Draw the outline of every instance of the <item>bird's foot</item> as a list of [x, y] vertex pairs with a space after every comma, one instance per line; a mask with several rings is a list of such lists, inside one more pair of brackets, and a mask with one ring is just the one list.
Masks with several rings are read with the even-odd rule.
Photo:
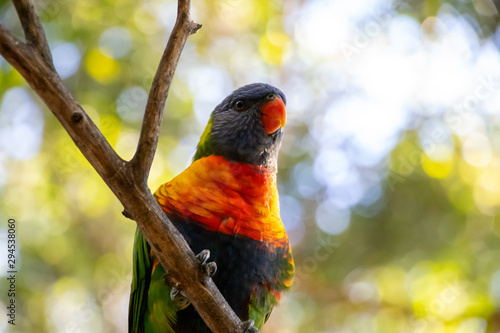
[[170, 297], [176, 307], [180, 310], [181, 310], [189, 306], [190, 302], [189, 300], [184, 294], [179, 287], [179, 284], [174, 281], [169, 281], [168, 271], [167, 273], [165, 273], [163, 277], [165, 281], [165, 284], [171, 286]]
[[188, 298], [183, 294], [181, 290], [175, 287], [172, 287], [170, 293], [170, 297], [173, 302], [178, 309], [181, 310], [189, 306], [190, 302]]
[[196, 255], [196, 259], [198, 260], [199, 264], [204, 276], [207, 277], [212, 277], [215, 273], [217, 269], [217, 264], [214, 262], [207, 262], [210, 256], [210, 251], [207, 249], [203, 249], [200, 253]]
[[250, 319], [244, 322], [243, 323], [243, 327], [244, 333], [259, 333], [258, 329], [255, 327], [254, 326], [254, 320], [253, 320]]
[[[178, 309], [181, 310], [189, 306], [190, 302], [188, 298], [184, 294], [179, 287], [179, 284], [173, 283], [169, 281], [168, 272], [164, 276], [165, 282], [167, 285], [171, 285], [170, 297], [173, 302]], [[207, 262], [210, 256], [210, 250], [206, 249], [197, 254], [196, 258], [199, 263], [201, 271], [204, 277], [210, 277], [214, 275], [216, 271], [217, 267], [216, 262]]]

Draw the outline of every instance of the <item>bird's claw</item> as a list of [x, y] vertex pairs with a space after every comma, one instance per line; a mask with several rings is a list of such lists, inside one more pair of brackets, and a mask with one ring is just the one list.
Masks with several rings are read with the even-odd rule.
[[[207, 248], [199, 253], [196, 257], [197, 260], [203, 273], [206, 277], [210, 277], [214, 275], [216, 271], [217, 267], [215, 262], [207, 262], [210, 256], [210, 252]], [[171, 299], [179, 310], [181, 310], [189, 306], [190, 302], [188, 298], [184, 294], [179, 287], [179, 285], [174, 283], [171, 287], [170, 296]], [[165, 282], [168, 286], [173, 284], [169, 280], [167, 272], [164, 276]]]
[[188, 298], [181, 292], [181, 290], [175, 287], [172, 287], [170, 293], [170, 297], [173, 302], [178, 309], [181, 310], [189, 306], [190, 302]]
[[209, 259], [210, 255], [210, 251], [207, 249], [205, 249], [196, 255], [196, 258], [201, 264], [205, 264], [208, 259]]
[[250, 319], [244, 322], [243, 323], [243, 327], [244, 333], [259, 333], [258, 329], [255, 327], [254, 326], [254, 320], [253, 320]]
[[172, 287], [172, 281], [169, 281], [169, 279], [168, 272], [163, 275], [165, 284], [171, 286], [170, 297], [176, 307], [180, 310], [184, 309], [185, 308], [190, 305], [190, 301], [189, 300], [184, 294], [179, 287], [179, 283], [174, 283]]
[[196, 258], [200, 264], [200, 266], [204, 274], [208, 277], [212, 277], [215, 273], [217, 269], [217, 264], [214, 262], [207, 262], [210, 256], [210, 251], [207, 249], [203, 249], [200, 253], [196, 255]]
[[217, 266], [215, 262], [208, 262], [210, 263], [203, 264], [202, 267], [207, 277], [211, 277], [215, 274], [217, 270]]

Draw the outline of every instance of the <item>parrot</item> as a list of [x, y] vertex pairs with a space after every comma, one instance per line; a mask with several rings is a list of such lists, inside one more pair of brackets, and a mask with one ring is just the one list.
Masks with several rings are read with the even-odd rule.
[[[154, 196], [162, 210], [185, 239], [207, 272], [238, 317], [248, 326], [247, 332], [254, 332], [261, 329], [280, 300], [282, 293], [291, 287], [294, 274], [294, 263], [288, 237], [280, 217], [277, 183], [277, 162], [286, 120], [286, 98], [282, 91], [266, 83], [252, 83], [239, 88], [234, 91], [215, 107], [197, 146], [192, 162], [184, 171], [157, 189]], [[157, 332], [194, 333], [211, 332], [189, 301], [178, 288], [168, 285], [165, 279], [165, 271], [138, 227], [134, 239], [133, 272], [129, 308], [129, 333], [153, 333]], [[206, 263], [209, 256], [215, 263]]]

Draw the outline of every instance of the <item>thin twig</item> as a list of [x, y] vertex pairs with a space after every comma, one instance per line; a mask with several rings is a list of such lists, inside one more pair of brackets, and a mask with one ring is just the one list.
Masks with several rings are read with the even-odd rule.
[[164, 106], [176, 67], [185, 44], [188, 37], [199, 29], [201, 25], [194, 23], [190, 17], [190, 0], [180, 0], [178, 3], [178, 9], [176, 22], [170, 36], [153, 81], [146, 106], [144, 118], [136, 153], [132, 160], [136, 177], [141, 180], [145, 186], [148, 178], [158, 141], [159, 131], [162, 123]]
[[54, 67], [52, 57], [48, 43], [39, 18], [35, 10], [33, 3], [29, 0], [13, 0], [14, 5], [18, 14], [22, 26], [25, 34], [26, 43], [36, 49], [43, 57], [49, 66]]

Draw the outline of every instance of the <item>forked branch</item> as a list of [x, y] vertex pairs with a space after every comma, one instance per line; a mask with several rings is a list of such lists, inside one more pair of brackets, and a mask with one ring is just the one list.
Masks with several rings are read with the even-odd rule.
[[147, 187], [146, 182], [155, 152], [166, 98], [181, 52], [189, 35], [195, 32], [201, 27], [190, 20], [190, 0], [179, 0], [177, 19], [154, 80], [149, 97], [137, 151], [133, 159], [129, 162], [122, 160], [115, 152], [99, 130], [69, 92], [54, 68], [48, 44], [39, 19], [30, 0], [13, 0], [25, 33], [26, 43], [17, 39], [0, 24], [0, 53], [25, 79], [30, 86], [42, 99], [63, 126], [83, 154], [123, 205], [127, 215], [136, 221], [138, 226], [151, 245], [163, 267], [168, 267], [169, 276], [189, 299], [212, 332], [243, 332], [245, 328], [210, 278], [200, 281], [198, 272], [199, 264], [185, 240], [164, 214]]
[[27, 44], [31, 46], [39, 52], [50, 66], [53, 67], [53, 62], [52, 57], [48, 43], [38, 15], [36, 13], [33, 3], [29, 0], [13, 0], [14, 5], [18, 14], [25, 36]]

